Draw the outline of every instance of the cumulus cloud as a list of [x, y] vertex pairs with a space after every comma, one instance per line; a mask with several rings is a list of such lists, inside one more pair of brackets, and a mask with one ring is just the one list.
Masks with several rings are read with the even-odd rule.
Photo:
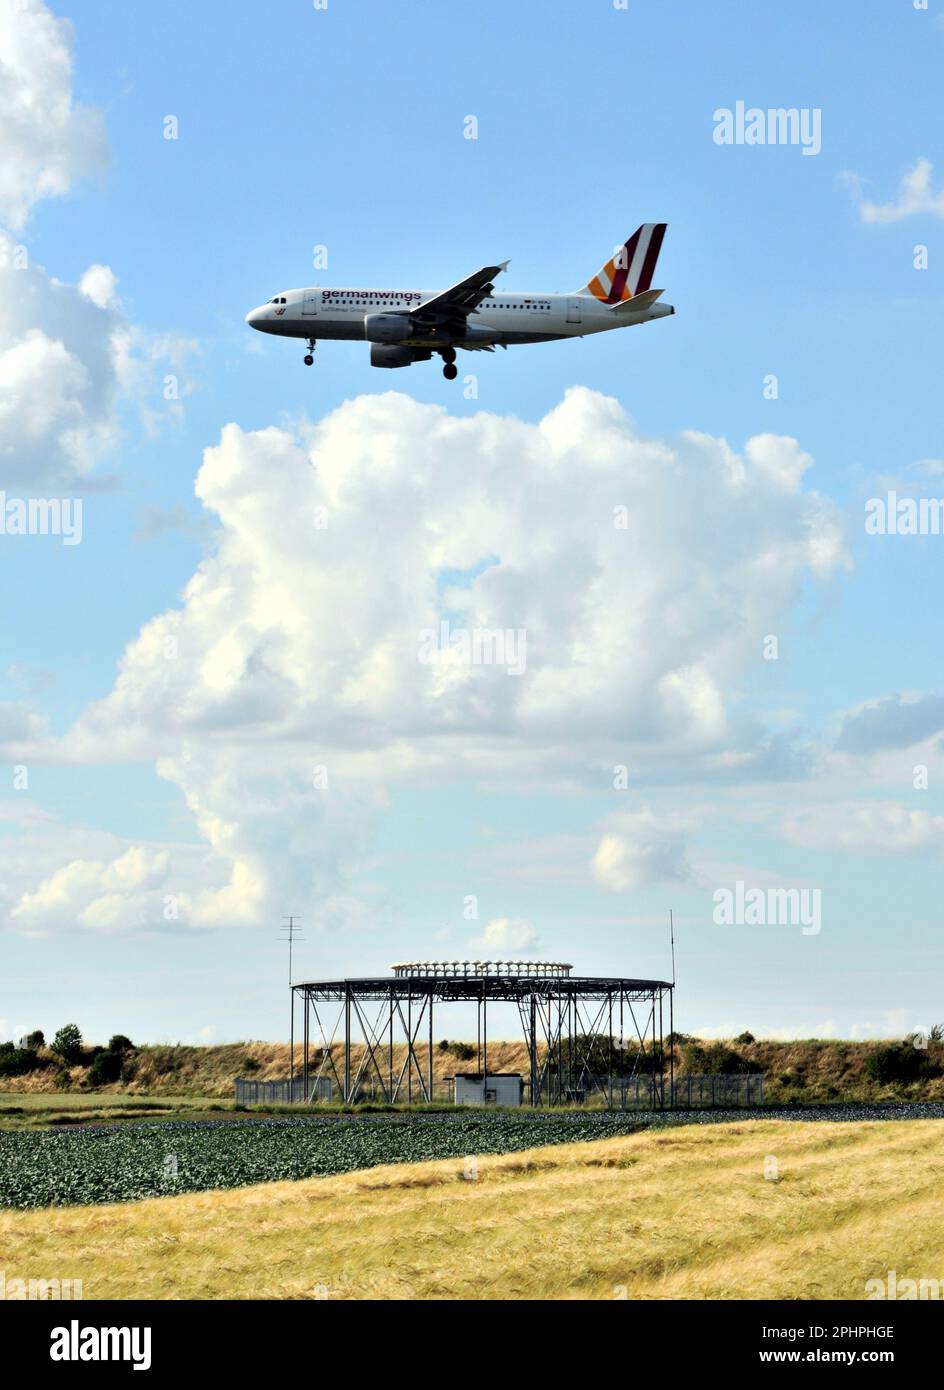
[[883, 203], [872, 202], [863, 196], [864, 181], [860, 175], [848, 171], [842, 176], [852, 191], [862, 221], [868, 223], [894, 223], [920, 214], [944, 217], [944, 190], [935, 192], [932, 187], [932, 162], [924, 157], [919, 157], [912, 168], [905, 173], [901, 180], [897, 197], [891, 201]]
[[611, 817], [594, 856], [593, 867], [596, 878], [604, 886], [619, 893], [658, 882], [687, 880], [691, 875], [687, 857], [687, 840], [699, 821], [691, 814], [657, 814], [646, 807], [638, 811], [627, 812]]
[[483, 952], [486, 957], [493, 959], [512, 957], [519, 953], [528, 952], [535, 946], [538, 940], [538, 934], [532, 923], [526, 919], [506, 918], [496, 918], [487, 923], [481, 937], [472, 943], [473, 949]]
[[78, 286], [80, 292], [100, 309], [107, 309], [117, 306], [117, 277], [108, 265], [92, 264], [81, 276]]
[[13, 827], [0, 841], [0, 913], [11, 926], [25, 935], [44, 935], [53, 932], [109, 933], [144, 928], [177, 931], [200, 925], [202, 905], [219, 887], [219, 867], [211, 864], [205, 847], [170, 843], [137, 844], [110, 833], [69, 828], [24, 803]]
[[40, 0], [0, 0], [0, 221], [14, 232], [22, 229], [34, 205], [43, 198], [66, 194], [77, 180], [103, 170], [107, 156], [104, 122], [100, 110], [72, 103], [72, 26], [65, 20], [56, 18]]
[[[245, 431], [231, 423], [204, 456], [195, 491], [216, 524], [214, 546], [185, 588], [182, 605], [153, 618], [126, 649], [111, 694], [87, 709], [62, 743], [33, 748], [34, 754], [83, 760], [156, 758], [159, 772], [181, 789], [201, 833], [226, 871], [216, 899], [200, 904], [201, 923], [253, 920], [276, 888], [296, 901], [345, 895], [345, 866], [366, 850], [392, 784], [469, 780], [555, 783], [634, 754], [635, 763], [732, 778], [768, 744], [767, 731], [739, 717], [731, 693], [811, 576], [824, 578], [845, 561], [837, 517], [822, 497], [799, 486], [808, 464], [795, 442], [765, 436], [738, 455], [723, 441], [691, 432], [674, 441], [645, 439], [613, 400], [577, 387], [538, 424], [486, 414], [458, 418], [394, 392], [355, 398], [310, 428]], [[499, 660], [422, 660], [422, 633], [438, 630], [447, 613], [451, 629], [526, 632], [528, 658], [517, 675]], [[628, 847], [605, 868], [611, 880], [681, 869], [680, 849], [651, 843], [634, 865]]]
[[851, 802], [847, 801], [797, 810], [785, 818], [782, 832], [788, 840], [805, 848], [817, 850], [875, 850], [892, 853], [944, 850], [944, 818], [921, 810], [913, 810], [892, 801]]
[[136, 403], [149, 429], [178, 418], [181, 403], [163, 400], [161, 375], [167, 365], [178, 365], [194, 345], [173, 337], [150, 338], [128, 321], [119, 309], [113, 273], [105, 266], [91, 266], [75, 285], [64, 284], [18, 253], [9, 236], [0, 231], [0, 487], [49, 492], [92, 486], [94, 468], [115, 449], [120, 437], [116, 408], [123, 399]]
[[10, 241], [0, 232], [0, 390], [0, 484], [7, 487], [64, 488], [85, 475], [118, 437], [113, 411], [120, 383], [113, 337], [120, 323], [116, 315], [99, 307], [76, 287], [60, 284], [35, 265], [17, 267]]
[[151, 340], [121, 315], [114, 270], [99, 262], [88, 267], [75, 285], [65, 284], [34, 263], [28, 247], [14, 240], [38, 199], [67, 192], [78, 177], [102, 167], [105, 157], [104, 128], [100, 112], [72, 104], [71, 26], [53, 16], [39, 0], [0, 0], [0, 487], [40, 493], [66, 493], [93, 486], [92, 470], [119, 439], [116, 408], [121, 397], [135, 400], [149, 429], [178, 419], [189, 383], [178, 383], [173, 400], [166, 400], [160, 375], [167, 362], [176, 368], [187, 354], [186, 341], [169, 335]]

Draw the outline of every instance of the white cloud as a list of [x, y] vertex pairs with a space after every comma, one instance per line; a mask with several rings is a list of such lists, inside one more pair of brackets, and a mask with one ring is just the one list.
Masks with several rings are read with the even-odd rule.
[[[124, 653], [112, 693], [87, 709], [64, 741], [32, 743], [31, 755], [89, 761], [153, 757], [160, 773], [180, 788], [225, 884], [195, 908], [200, 923], [259, 920], [276, 890], [296, 902], [345, 898], [346, 868], [366, 852], [391, 784], [454, 781], [548, 785], [595, 776], [632, 754], [633, 766], [735, 780], [771, 754], [765, 729], [739, 714], [731, 697], [746, 668], [757, 666], [763, 634], [777, 630], [810, 575], [823, 577], [845, 561], [836, 516], [818, 494], [801, 491], [796, 442], [763, 438], [737, 456], [724, 441], [691, 432], [674, 442], [641, 438], [615, 401], [576, 387], [538, 425], [486, 414], [460, 418], [393, 392], [350, 400], [310, 429], [245, 432], [232, 423], [205, 455], [195, 491], [217, 523], [214, 545], [184, 590], [183, 604], [148, 622]], [[448, 603], [453, 626], [526, 629], [528, 664], [519, 676], [497, 665], [424, 664], [418, 660], [419, 633], [438, 624]], [[656, 826], [644, 851], [624, 847], [601, 862], [610, 880], [682, 870], [682, 849]], [[484, 566], [476, 578], [442, 596], [442, 573]], [[314, 783], [318, 766], [327, 769], [328, 785]]]
[[109, 309], [117, 306], [117, 277], [108, 265], [94, 264], [89, 266], [80, 278], [78, 286], [80, 292], [100, 309]]
[[917, 215], [928, 215], [944, 217], [944, 190], [934, 193], [931, 179], [933, 167], [931, 161], [924, 157], [919, 157], [912, 168], [902, 176], [897, 199], [884, 203], [874, 203], [863, 196], [864, 181], [857, 173], [845, 172], [842, 177], [852, 191], [858, 207], [860, 217], [863, 222], [876, 224], [898, 222]]
[[122, 398], [134, 401], [151, 429], [179, 418], [180, 402], [163, 400], [161, 379], [167, 365], [183, 362], [191, 341], [168, 336], [150, 339], [120, 314], [114, 292], [114, 278], [106, 266], [91, 266], [74, 286], [60, 282], [36, 264], [19, 265], [11, 239], [0, 231], [0, 487], [47, 493], [89, 485], [94, 468], [116, 447], [120, 437], [116, 408]]
[[687, 880], [691, 875], [686, 855], [687, 839], [698, 824], [698, 817], [692, 814], [657, 814], [647, 808], [637, 811], [620, 813], [610, 818], [593, 860], [595, 876], [601, 884], [614, 891], [620, 892], [643, 887], [655, 882]]
[[171, 336], [149, 339], [118, 313], [117, 278], [109, 265], [89, 265], [76, 285], [64, 284], [33, 263], [29, 248], [15, 242], [10, 232], [20, 232], [39, 198], [67, 193], [77, 179], [104, 166], [106, 152], [102, 113], [72, 104], [72, 30], [67, 21], [55, 18], [39, 0], [0, 0], [0, 487], [48, 494], [89, 488], [92, 469], [116, 445], [119, 435], [115, 409], [120, 396], [134, 398], [149, 429], [178, 421], [190, 383], [179, 383], [175, 399], [166, 401], [160, 375], [166, 363], [176, 366], [185, 359], [187, 340]]
[[72, 28], [68, 21], [54, 17], [40, 0], [0, 0], [0, 222], [15, 231], [21, 230], [34, 205], [43, 198], [66, 194], [78, 179], [103, 170], [107, 155], [104, 122], [99, 109], [72, 104]]
[[52, 931], [102, 933], [135, 929], [184, 930], [199, 924], [205, 903], [215, 903], [222, 884], [219, 866], [210, 865], [205, 847], [180, 844], [137, 844], [106, 832], [71, 829], [46, 816], [22, 816], [17, 831], [0, 839], [0, 913], [11, 926], [26, 935], [44, 935]]
[[473, 949], [481, 951], [491, 959], [500, 959], [531, 951], [538, 941], [538, 934], [532, 923], [524, 919], [496, 918], [487, 923], [481, 937], [472, 943]]
[[921, 810], [913, 810], [892, 801], [834, 803], [796, 810], [787, 816], [783, 824], [783, 833], [788, 840], [805, 848], [816, 849], [875, 850], [894, 853], [944, 849], [944, 818]]

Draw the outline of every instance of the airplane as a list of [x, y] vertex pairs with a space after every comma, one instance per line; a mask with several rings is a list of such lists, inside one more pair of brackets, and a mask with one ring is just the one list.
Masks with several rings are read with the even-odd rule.
[[485, 267], [445, 291], [312, 287], [285, 291], [246, 314], [246, 323], [263, 333], [306, 339], [305, 365], [312, 366], [318, 339], [369, 341], [371, 366], [397, 369], [440, 355], [444, 363], [443, 374], [449, 381], [457, 378], [456, 349], [476, 351], [583, 336], [629, 326], [674, 314], [674, 306], [657, 303], [664, 290], [650, 288], [667, 223], [641, 225], [583, 288], [571, 294], [555, 294], [495, 292], [494, 281], [510, 262]]

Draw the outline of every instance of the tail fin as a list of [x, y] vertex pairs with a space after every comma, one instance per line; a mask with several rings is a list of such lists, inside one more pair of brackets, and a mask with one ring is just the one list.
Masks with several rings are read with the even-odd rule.
[[586, 286], [584, 292], [607, 304], [614, 305], [650, 290], [667, 225], [664, 223], [641, 225]]

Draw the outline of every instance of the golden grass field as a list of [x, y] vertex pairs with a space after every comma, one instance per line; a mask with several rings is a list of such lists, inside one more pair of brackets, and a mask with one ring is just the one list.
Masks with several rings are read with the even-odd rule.
[[[96, 1207], [0, 1214], [0, 1246], [6, 1278], [82, 1278], [85, 1298], [493, 1299], [864, 1298], [866, 1281], [895, 1268], [899, 1277], [944, 1279], [944, 1123], [933, 1121], [838, 1123], [758, 1121], [681, 1128], [477, 1159], [477, 1179], [466, 1180], [459, 1160], [375, 1168], [350, 1175]], [[780, 1179], [764, 1177], [774, 1158]]]

